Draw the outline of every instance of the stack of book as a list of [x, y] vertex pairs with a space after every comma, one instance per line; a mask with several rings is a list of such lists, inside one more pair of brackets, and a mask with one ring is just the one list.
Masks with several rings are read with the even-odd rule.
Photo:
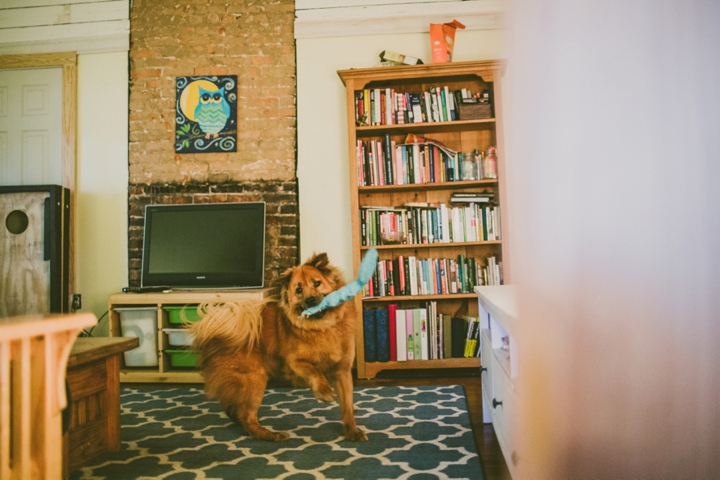
[[398, 144], [387, 134], [380, 140], [357, 140], [356, 153], [358, 186], [374, 186], [420, 184], [461, 181], [459, 158], [459, 153], [435, 141], [414, 142]]
[[504, 284], [502, 268], [502, 262], [498, 262], [495, 256], [491, 256], [486, 259], [486, 266], [482, 270], [482, 284], [487, 285], [500, 285]]
[[364, 287], [363, 294], [365, 298], [375, 298], [393, 296], [440, 295], [472, 293], [475, 286], [484, 284], [482, 262], [474, 258], [466, 258], [460, 254], [457, 259], [436, 259], [432, 258], [424, 259], [419, 259], [414, 256], [406, 256], [400, 255], [393, 260], [380, 260], [371, 280]]
[[418, 202], [413, 202], [397, 207], [367, 206], [361, 208], [360, 212], [361, 242], [362, 246], [374, 246], [388, 243], [397, 244], [421, 244], [493, 241], [501, 239], [499, 206], [494, 206], [489, 204], [469, 203], [463, 206], [451, 207], [445, 204]]
[[493, 201], [494, 196], [494, 192], [454, 192], [451, 197], [450, 203], [489, 203]]
[[460, 119], [459, 106], [477, 105], [482, 103], [486, 103], [481, 94], [472, 92], [467, 89], [450, 90], [448, 86], [432, 86], [427, 91], [417, 92], [403, 92], [397, 91], [393, 88], [372, 88], [355, 91], [355, 122], [359, 126], [390, 125], [416, 123], [429, 123], [455, 121]]
[[410, 361], [470, 357], [479, 356], [478, 339], [478, 321], [476, 317], [466, 316], [461, 318], [438, 312], [436, 302], [427, 302], [424, 308], [399, 309], [397, 304], [390, 304], [385, 308], [371, 308], [363, 310], [364, 356], [366, 362]]

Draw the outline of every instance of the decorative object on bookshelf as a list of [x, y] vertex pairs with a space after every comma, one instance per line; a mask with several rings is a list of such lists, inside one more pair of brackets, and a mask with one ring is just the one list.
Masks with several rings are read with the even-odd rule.
[[[358, 378], [371, 378], [383, 370], [455, 368], [477, 368], [480, 363], [476, 349], [470, 347], [465, 357], [465, 346], [474, 339], [467, 319], [478, 317], [474, 286], [500, 284], [507, 281], [507, 239], [502, 227], [506, 222], [500, 85], [498, 81], [504, 67], [501, 61], [480, 61], [408, 66], [396, 69], [378, 68], [344, 70], [337, 73], [346, 85], [354, 268], [356, 272], [368, 251], [377, 250], [379, 256], [375, 273], [355, 301], [359, 322], [374, 321], [365, 328], [359, 328], [356, 342]], [[462, 102], [490, 106], [495, 118], [463, 119], [458, 108]], [[494, 171], [485, 165], [488, 152], [496, 153]], [[497, 175], [487, 179], [486, 170]]]
[[442, 24], [430, 24], [430, 34], [432, 58], [433, 63], [440, 63], [451, 62], [454, 48], [456, 28], [465, 29], [464, 25], [456, 20], [452, 20], [454, 21]]
[[399, 65], [405, 64], [406, 65], [419, 65], [424, 63], [421, 59], [385, 50], [379, 54], [381, 62], [393, 62]]

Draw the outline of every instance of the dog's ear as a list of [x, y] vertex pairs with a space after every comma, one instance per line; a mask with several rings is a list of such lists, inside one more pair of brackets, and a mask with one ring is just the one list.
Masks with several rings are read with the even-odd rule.
[[306, 265], [311, 266], [324, 273], [326, 273], [330, 271], [329, 261], [327, 253], [324, 252], [319, 254], [314, 254], [311, 258], [307, 260]]

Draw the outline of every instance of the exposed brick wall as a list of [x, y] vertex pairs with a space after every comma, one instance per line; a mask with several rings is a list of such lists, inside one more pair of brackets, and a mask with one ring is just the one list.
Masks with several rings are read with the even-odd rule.
[[[269, 271], [296, 264], [298, 259], [297, 221], [295, 44], [293, 34], [295, 0], [172, 0], [133, 0], [131, 13], [129, 136], [130, 246], [130, 285], [138, 285], [142, 220], [137, 209], [146, 202], [166, 203], [243, 201], [262, 199], [268, 200], [268, 214], [277, 202], [267, 196], [280, 195], [286, 203], [280, 231], [271, 231], [274, 220], [268, 219], [266, 263]], [[237, 153], [174, 154], [176, 93], [176, 76], [237, 75]]]
[[272, 181], [253, 182], [216, 184], [202, 183], [137, 185], [130, 188], [129, 196], [129, 278], [131, 286], [139, 286], [142, 256], [144, 215], [145, 205], [156, 204], [223, 203], [231, 202], [266, 201], [266, 223], [265, 280], [267, 285], [287, 268], [294, 266], [298, 257], [297, 237], [299, 232], [297, 209], [297, 187], [295, 182]]

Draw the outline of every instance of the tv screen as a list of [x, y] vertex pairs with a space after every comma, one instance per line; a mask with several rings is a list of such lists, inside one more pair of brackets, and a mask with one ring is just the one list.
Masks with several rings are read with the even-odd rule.
[[165, 286], [172, 288], [258, 288], [264, 285], [265, 201], [239, 203], [168, 205], [146, 205], [141, 278], [142, 287]]

